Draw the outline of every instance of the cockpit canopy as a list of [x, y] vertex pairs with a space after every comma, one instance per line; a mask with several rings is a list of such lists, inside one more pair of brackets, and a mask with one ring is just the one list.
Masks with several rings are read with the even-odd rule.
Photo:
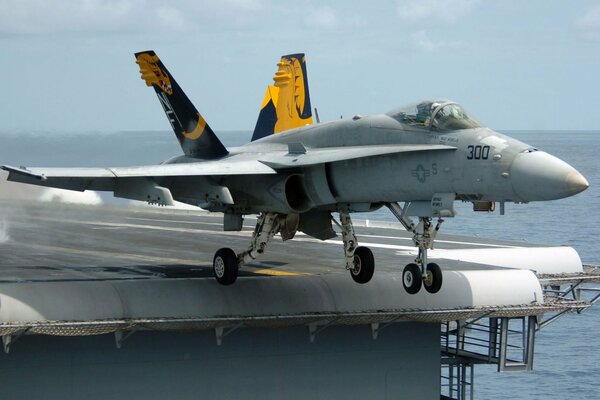
[[386, 114], [402, 123], [413, 127], [432, 130], [445, 131], [450, 131], [475, 128], [483, 127], [483, 125], [474, 118], [461, 106], [457, 103], [445, 100], [437, 100], [435, 101], [427, 100], [397, 109], [391, 111]]

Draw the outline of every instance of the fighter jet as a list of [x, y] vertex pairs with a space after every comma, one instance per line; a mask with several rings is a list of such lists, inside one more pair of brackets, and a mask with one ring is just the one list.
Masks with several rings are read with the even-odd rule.
[[404, 289], [414, 295], [424, 286], [427, 292], [436, 293], [442, 287], [443, 275], [439, 265], [428, 262], [427, 251], [432, 248], [443, 219], [455, 217], [454, 201], [472, 202], [475, 211], [493, 211], [498, 202], [502, 213], [504, 204], [554, 200], [574, 195], [588, 188], [588, 182], [577, 170], [554, 156], [484, 126], [459, 104], [446, 100], [425, 100], [378, 115], [360, 116], [313, 124], [304, 54], [292, 54], [281, 57], [273, 84], [268, 86], [251, 142], [238, 148], [225, 147], [154, 52], [135, 53], [143, 81], [154, 89], [184, 153], [157, 165], [111, 168], [32, 168], [4, 166], [10, 181], [79, 191], [92, 190], [113, 192], [114, 196], [170, 206], [175, 200], [224, 214], [223, 225], [225, 231], [241, 231], [244, 215], [258, 214], [257, 222], [247, 250], [237, 253], [229, 248], [217, 249], [213, 259], [214, 274], [219, 284], [230, 285], [236, 281], [239, 268], [263, 254], [271, 240], [278, 232], [284, 241], [292, 239], [298, 230], [321, 241], [335, 237], [334, 224], [340, 228], [343, 241], [343, 263], [355, 282], [365, 284], [373, 277], [375, 262], [371, 249], [359, 245], [351, 218], [352, 212], [369, 212], [385, 206], [413, 236], [413, 241], [418, 250], [416, 261], [405, 266], [402, 275]]

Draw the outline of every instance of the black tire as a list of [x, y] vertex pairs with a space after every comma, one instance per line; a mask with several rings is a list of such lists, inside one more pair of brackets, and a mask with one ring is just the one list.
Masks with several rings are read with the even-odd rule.
[[427, 276], [423, 280], [423, 284], [426, 290], [430, 293], [437, 293], [441, 288], [443, 279], [443, 275], [441, 270], [438, 264], [434, 263], [428, 263], [427, 266]]
[[351, 275], [354, 281], [360, 284], [366, 283], [370, 281], [374, 273], [374, 257], [372, 251], [367, 247], [359, 246], [361, 247], [356, 248], [354, 255], [354, 268], [350, 269]]
[[223, 285], [231, 285], [236, 281], [238, 274], [238, 261], [235, 252], [229, 248], [220, 248], [215, 254], [213, 260], [213, 270], [216, 280]]
[[421, 288], [422, 284], [422, 276], [421, 271], [417, 264], [411, 263], [406, 266], [403, 271], [402, 279], [403, 285], [406, 291], [410, 294], [415, 294], [419, 292]]

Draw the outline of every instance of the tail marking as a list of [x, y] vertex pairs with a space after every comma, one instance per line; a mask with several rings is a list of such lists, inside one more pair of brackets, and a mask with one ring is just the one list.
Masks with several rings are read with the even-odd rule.
[[273, 77], [274, 85], [268, 85], [252, 140], [256, 140], [269, 135], [274, 134], [305, 125], [312, 124], [312, 116], [306, 68], [306, 60], [304, 54], [283, 55], [278, 64], [278, 69]]
[[140, 69], [141, 77], [145, 82], [148, 87], [150, 87], [154, 84], [169, 95], [173, 95], [170, 79], [167, 73], [160, 68], [157, 63], [158, 63], [159, 59], [157, 55], [153, 55], [146, 53], [140, 53], [136, 59], [136, 64], [138, 64]]
[[200, 158], [217, 158], [228, 154], [227, 150], [219, 140], [205, 120], [192, 103], [153, 50], [135, 53], [136, 62], [139, 66], [141, 77], [148, 86], [153, 88], [185, 155]]

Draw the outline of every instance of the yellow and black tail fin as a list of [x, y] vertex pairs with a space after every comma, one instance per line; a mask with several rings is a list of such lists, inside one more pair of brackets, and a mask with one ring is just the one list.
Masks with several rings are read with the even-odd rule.
[[303, 53], [282, 56], [278, 64], [278, 69], [274, 77], [274, 84], [268, 86], [261, 108], [252, 138], [252, 141], [274, 134], [312, 123], [312, 115], [307, 76], [305, 57]]
[[147, 86], [153, 87], [182, 148], [185, 155], [204, 158], [213, 158], [225, 155], [229, 153], [194, 106], [161, 61], [154, 51], [135, 52], [136, 62], [139, 66], [141, 75]]

